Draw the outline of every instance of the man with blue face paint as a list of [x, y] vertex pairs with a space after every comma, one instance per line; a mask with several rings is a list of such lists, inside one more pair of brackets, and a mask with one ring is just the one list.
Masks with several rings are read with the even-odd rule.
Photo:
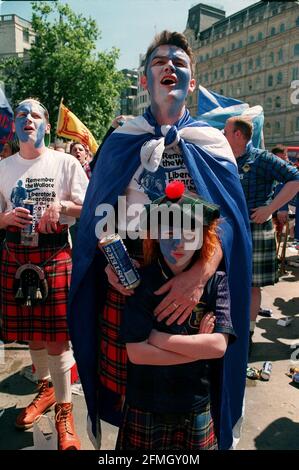
[[[218, 408], [218, 421], [222, 426], [217, 428], [219, 448], [228, 449], [232, 443], [232, 428], [241, 416], [246, 374], [246, 363], [249, 328], [249, 309], [250, 261], [251, 245], [245, 200], [238, 176], [236, 163], [231, 148], [221, 132], [204, 123], [193, 120], [185, 106], [187, 96], [195, 90], [192, 52], [186, 38], [180, 33], [164, 31], [151, 44], [145, 56], [145, 73], [140, 82], [148, 90], [151, 103], [145, 114], [130, 121], [115, 130], [105, 141], [91, 179], [82, 211], [74, 257], [74, 265], [70, 295], [69, 321], [71, 337], [84, 389], [94, 438], [100, 436], [97, 415], [115, 424], [119, 424], [122, 399], [126, 384], [126, 350], [116, 339], [126, 298], [135, 293], [121, 286], [116, 275], [105, 263], [104, 257], [98, 253], [96, 228], [105, 218], [96, 214], [96, 209], [106, 203], [116, 208], [120, 194], [126, 196], [127, 210], [135, 203], [145, 205], [157, 199], [167, 184], [174, 180], [182, 181], [187, 189], [220, 206], [222, 219], [219, 242], [209, 263], [199, 260], [187, 269], [171, 279], [156, 291], [156, 295], [167, 294], [154, 310], [159, 322], [166, 319], [168, 324], [175, 322], [182, 325], [200, 299], [205, 285], [214, 273], [222, 259], [228, 274], [232, 296], [232, 319], [238, 339], [228, 349], [223, 362], [224, 385]], [[143, 255], [140, 241], [134, 237], [139, 228], [127, 215], [126, 225], [117, 220], [118, 230], [126, 234], [126, 243], [131, 257], [142, 261]], [[101, 319], [100, 331], [95, 330], [98, 314]], [[238, 370], [238, 380], [233, 380], [234, 370]], [[96, 357], [99, 344], [100, 357]]]
[[71, 158], [67, 154], [47, 149], [44, 142], [45, 134], [50, 132], [49, 116], [46, 108], [35, 99], [26, 99], [17, 106], [15, 113], [15, 127], [20, 143], [20, 151], [0, 163], [0, 228], [5, 230], [5, 238], [2, 255], [1, 288], [2, 333], [5, 340], [25, 341], [29, 343], [29, 349], [38, 380], [38, 395], [18, 416], [15, 424], [18, 429], [27, 429], [32, 427], [34, 422], [55, 403], [56, 428], [58, 433], [58, 448], [64, 450], [80, 448], [80, 442], [74, 428], [71, 394], [71, 375], [70, 370], [75, 362], [70, 348], [66, 315], [68, 291], [72, 264], [70, 247], [68, 241], [68, 228], [80, 214], [88, 182], [87, 178], [79, 162]]

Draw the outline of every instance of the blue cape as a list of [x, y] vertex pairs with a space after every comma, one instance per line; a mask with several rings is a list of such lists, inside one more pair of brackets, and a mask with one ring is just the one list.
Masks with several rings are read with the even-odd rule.
[[[95, 227], [100, 218], [95, 216], [95, 209], [99, 204], [108, 203], [115, 207], [118, 196], [124, 194], [129, 183], [140, 164], [140, 149], [145, 142], [162, 136], [161, 129], [148, 109], [142, 118], [154, 129], [154, 136], [151, 132], [128, 133], [124, 125], [120, 132], [114, 132], [105, 142], [91, 178], [82, 210], [76, 244], [74, 248], [72, 281], [70, 290], [68, 319], [71, 338], [92, 426], [92, 432], [95, 437], [97, 430], [98, 394], [98, 360], [99, 322], [107, 288], [107, 282], [104, 270], [106, 263], [98, 248]], [[217, 409], [215, 413], [218, 432], [218, 444], [221, 449], [228, 449], [232, 443], [232, 429], [242, 414], [242, 407], [245, 386], [249, 328], [249, 314], [251, 279], [251, 239], [246, 204], [236, 165], [225, 158], [216, 157], [202, 147], [181, 139], [180, 144], [184, 160], [198, 193], [207, 200], [219, 204], [224, 221], [221, 225], [221, 239], [231, 292], [231, 315], [237, 339], [227, 350], [217, 379], [223, 393], [217, 392]], [[206, 126], [208, 124], [192, 120], [187, 110], [184, 115], [174, 126], [179, 130], [189, 127], [196, 128]], [[110, 398], [106, 395], [104, 406], [106, 415], [110, 415]], [[111, 419], [105, 418], [114, 424], [111, 409]]]

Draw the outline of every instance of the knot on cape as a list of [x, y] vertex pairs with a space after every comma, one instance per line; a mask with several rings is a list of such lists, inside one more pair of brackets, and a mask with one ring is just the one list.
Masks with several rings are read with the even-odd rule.
[[180, 137], [178, 129], [174, 126], [166, 125], [161, 125], [161, 133], [165, 136], [158, 139], [153, 139], [144, 143], [141, 149], [140, 156], [142, 165], [145, 169], [149, 171], [154, 172], [158, 169], [164, 150], [175, 145], [179, 143]]

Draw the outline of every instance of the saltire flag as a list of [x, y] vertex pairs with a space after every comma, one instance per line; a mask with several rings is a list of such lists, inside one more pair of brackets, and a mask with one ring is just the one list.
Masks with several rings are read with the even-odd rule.
[[69, 110], [63, 103], [63, 100], [61, 100], [60, 104], [58, 117], [56, 134], [71, 140], [82, 143], [88, 146], [92, 153], [96, 153], [98, 146], [97, 142], [92, 134], [84, 124], [78, 119], [76, 115]]
[[3, 146], [6, 142], [14, 140], [13, 120], [13, 112], [11, 107], [3, 91], [0, 87], [0, 151], [2, 150]]
[[198, 106], [197, 119], [207, 122], [210, 125], [221, 130], [224, 128], [227, 119], [233, 116], [241, 116], [249, 118], [252, 121], [254, 128], [252, 141], [255, 148], [264, 148], [263, 133], [264, 115], [262, 106], [258, 105], [250, 108], [249, 104], [233, 98], [224, 96], [207, 89], [199, 84], [198, 99]]

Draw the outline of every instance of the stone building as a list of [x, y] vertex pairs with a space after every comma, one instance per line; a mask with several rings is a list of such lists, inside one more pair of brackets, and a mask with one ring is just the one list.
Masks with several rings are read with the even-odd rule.
[[[198, 83], [211, 90], [247, 102], [251, 106], [260, 104], [264, 107], [265, 119], [264, 133], [266, 147], [270, 148], [277, 143], [289, 145], [299, 145], [299, 94], [295, 92], [299, 86], [299, 57], [299, 2], [272, 2], [260, 1], [226, 18], [221, 10], [201, 4], [192, 7], [189, 11], [187, 26], [184, 32], [192, 46], [195, 57], [195, 77]], [[195, 91], [188, 99], [188, 107], [193, 116], [197, 116], [197, 95]], [[203, 29], [207, 23], [209, 26]]]

